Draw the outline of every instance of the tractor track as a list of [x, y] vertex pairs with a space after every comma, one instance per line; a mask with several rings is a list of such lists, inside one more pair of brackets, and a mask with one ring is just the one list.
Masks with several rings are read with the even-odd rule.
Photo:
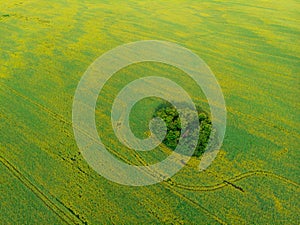
[[0, 155], [0, 161], [12, 174], [34, 194], [53, 212], [63, 221], [67, 224], [86, 224], [86, 222], [80, 219], [75, 215], [74, 214], [70, 215], [67, 213], [62, 209], [60, 208], [64, 205], [60, 205], [56, 198], [50, 194], [45, 194], [45, 192], [41, 190], [31, 181], [23, 174], [13, 165], [10, 162]]
[[[26, 96], [23, 95], [19, 93], [15, 90], [5, 85], [8, 88], [14, 93], [18, 96], [33, 104], [44, 111], [45, 111], [51, 115], [51, 116], [72, 126], [72, 123], [71, 123], [66, 120], [60, 115], [51, 111], [51, 110], [46, 107], [45, 107], [40, 104], [35, 102]], [[191, 199], [181, 194], [174, 190], [171, 190], [172, 189], [171, 186], [168, 186], [170, 190], [175, 194], [180, 197], [181, 197], [194, 206], [195, 206], [201, 210], [206, 214], [210, 216], [221, 224], [227, 224], [219, 218], [208, 210]], [[129, 163], [131, 162], [127, 159], [124, 159], [124, 157], [112, 149], [109, 150], [112, 151], [118, 157], [125, 161], [125, 162]], [[89, 135], [89, 134], [79, 128], [74, 128], [77, 129], [78, 129], [90, 138], [94, 139]], [[138, 157], [141, 161], [141, 163], [144, 162], [140, 157]], [[99, 141], [97, 140], [93, 140], [97, 142]], [[77, 217], [75, 214], [74, 216], [77, 218]], [[31, 190], [33, 189], [28, 188]]]

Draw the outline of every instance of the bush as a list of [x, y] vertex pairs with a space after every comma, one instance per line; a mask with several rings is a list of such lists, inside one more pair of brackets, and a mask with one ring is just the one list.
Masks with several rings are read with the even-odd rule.
[[[187, 154], [193, 149], [195, 149], [193, 155], [197, 157], [201, 156], [207, 146], [212, 129], [212, 124], [210, 119], [206, 113], [198, 107], [197, 109], [199, 125], [200, 125], [199, 137], [197, 137], [196, 126], [197, 122], [191, 118], [192, 109], [186, 106], [184, 109], [184, 114], [187, 115], [186, 118], [182, 118], [182, 123], [188, 128], [184, 131], [182, 140], [183, 146], [183, 154]], [[173, 150], [177, 147], [181, 133], [181, 120], [177, 111], [173, 105], [169, 104], [161, 104], [156, 110], [153, 117], [159, 117], [166, 123], [167, 129], [167, 133], [163, 141], [165, 145]], [[154, 127], [154, 135], [156, 132], [160, 132], [164, 129], [160, 127]], [[191, 145], [191, 140], [198, 140], [197, 147]]]

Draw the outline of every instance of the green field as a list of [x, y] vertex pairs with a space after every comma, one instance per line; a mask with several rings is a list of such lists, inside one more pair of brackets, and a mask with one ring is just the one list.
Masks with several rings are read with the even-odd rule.
[[[277, 1], [248, 1], [244, 0], [232, 1], [210, 0], [167, 1], [131, 0], [127, 1], [73, 0], [26, 0], [1, 0], [0, 5], [0, 224], [221, 224], [300, 224], [300, 178], [299, 168], [300, 128], [300, 77], [300, 4], [297, 0]], [[190, 49], [204, 60], [215, 74], [224, 94], [227, 110], [227, 128], [223, 145], [217, 157], [206, 171], [198, 172], [199, 159], [194, 158], [174, 177], [155, 185], [139, 187], [122, 186], [105, 179], [93, 170], [84, 159], [75, 142], [72, 125], [72, 107], [74, 94], [81, 77], [91, 63], [102, 54], [120, 45], [141, 40], [161, 40], [173, 42]], [[110, 108], [113, 100], [124, 85], [138, 78], [157, 75], [171, 79], [187, 90], [197, 104], [209, 112], [207, 101], [202, 92], [185, 73], [168, 65], [147, 62], [129, 66], [116, 73], [106, 84], [98, 100], [96, 115], [99, 136], [112, 153], [125, 162], [137, 165], [146, 165], [160, 161], [170, 154], [170, 150], [162, 146], [152, 152], [140, 153], [129, 150], [120, 144], [110, 125]], [[132, 123], [136, 136], [146, 137], [148, 133], [148, 123], [155, 108], [160, 103], [157, 99], [147, 98], [136, 105], [131, 113]]]

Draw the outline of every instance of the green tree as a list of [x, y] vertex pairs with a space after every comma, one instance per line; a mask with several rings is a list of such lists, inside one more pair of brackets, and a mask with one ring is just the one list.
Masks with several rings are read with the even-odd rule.
[[[162, 143], [173, 150], [177, 147], [181, 134], [183, 132], [182, 136], [183, 150], [183, 154], [187, 153], [194, 149], [195, 149], [193, 155], [197, 157], [201, 156], [207, 147], [211, 132], [214, 139], [215, 137], [215, 132], [212, 128], [212, 124], [210, 119], [208, 115], [204, 111], [197, 107], [198, 119], [200, 127], [199, 135], [197, 138], [197, 132], [196, 127], [197, 121], [193, 120], [192, 111], [190, 107], [182, 105], [184, 110], [183, 111], [186, 116], [185, 118], [180, 118], [178, 113], [175, 107], [168, 103], [164, 103], [159, 106], [155, 111], [153, 117], [159, 117], [166, 123], [167, 129], [167, 133]], [[154, 133], [160, 132], [164, 129], [160, 127], [154, 127]], [[192, 146], [191, 140], [198, 140], [197, 146]], [[188, 128], [184, 131], [182, 131], [181, 122], [185, 126]]]

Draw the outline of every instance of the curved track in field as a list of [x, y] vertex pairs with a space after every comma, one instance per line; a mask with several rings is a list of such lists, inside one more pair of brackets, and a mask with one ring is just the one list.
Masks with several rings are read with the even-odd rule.
[[173, 180], [168, 181], [171, 185], [177, 188], [178, 188], [191, 191], [212, 191], [220, 189], [229, 185], [232, 185], [233, 182], [235, 182], [252, 177], [257, 176], [262, 176], [271, 177], [281, 181], [287, 184], [289, 184], [295, 186], [299, 188], [300, 186], [299, 184], [293, 181], [279, 175], [277, 175], [271, 172], [259, 170], [254, 170], [256, 171], [249, 171], [230, 178], [226, 180], [225, 180], [221, 183], [213, 185], [207, 186], [197, 186], [185, 185], [171, 181]]

